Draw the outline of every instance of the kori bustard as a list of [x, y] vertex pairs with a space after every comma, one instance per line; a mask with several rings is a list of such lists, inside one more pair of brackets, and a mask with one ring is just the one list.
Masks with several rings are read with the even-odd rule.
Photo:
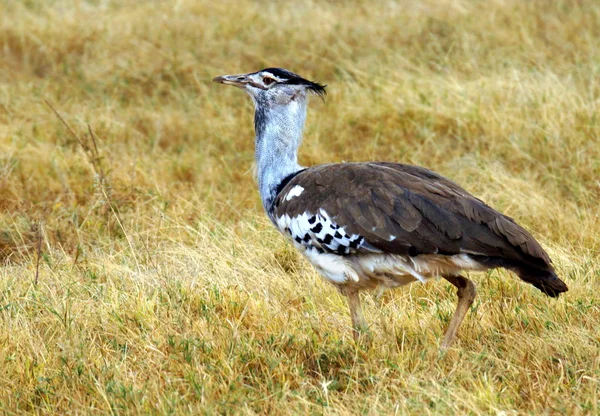
[[359, 292], [364, 289], [396, 287], [441, 276], [457, 288], [458, 304], [442, 342], [442, 349], [450, 346], [475, 296], [475, 285], [462, 275], [460, 271], [481, 271], [500, 267], [508, 269], [549, 296], [555, 297], [569, 289], [556, 275], [549, 257], [536, 240], [512, 219], [494, 210], [453, 182], [425, 168], [389, 162], [345, 163], [302, 167], [297, 162], [298, 149], [301, 143], [309, 93], [325, 96], [325, 86], [308, 80], [282, 68], [268, 68], [257, 72], [216, 77], [213, 82], [236, 86], [246, 91], [254, 102], [255, 151], [258, 185], [264, 209], [271, 220], [281, 233], [288, 237], [323, 277], [337, 287], [348, 299], [355, 339], [367, 326], [361, 308]]

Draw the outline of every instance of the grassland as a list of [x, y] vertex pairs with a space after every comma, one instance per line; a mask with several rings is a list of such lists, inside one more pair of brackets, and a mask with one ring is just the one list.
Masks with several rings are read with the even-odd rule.
[[[0, 411], [5, 414], [321, 414], [600, 414], [600, 207], [600, 5], [595, 1], [454, 0], [406, 2], [225, 2], [181, 0], [176, 2], [0, 0], [0, 368]], [[380, 299], [365, 295], [367, 319], [372, 323], [373, 345], [357, 346], [352, 340], [346, 303], [272, 228], [262, 213], [252, 176], [253, 142], [251, 102], [242, 92], [210, 83], [215, 75], [252, 71], [267, 66], [281, 66], [330, 85], [328, 98], [312, 101], [300, 162], [310, 164], [347, 160], [391, 160], [427, 166], [451, 178], [531, 230], [548, 251], [571, 290], [558, 300], [549, 299], [505, 271], [473, 275], [480, 293], [452, 350], [442, 356], [437, 348], [455, 305], [455, 292], [443, 281], [388, 292]], [[74, 134], [60, 120], [45, 101], [58, 111]]]

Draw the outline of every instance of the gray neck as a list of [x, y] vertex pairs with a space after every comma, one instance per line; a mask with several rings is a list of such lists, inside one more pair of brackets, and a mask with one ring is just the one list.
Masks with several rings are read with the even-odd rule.
[[301, 141], [306, 116], [307, 98], [305, 94], [300, 94], [284, 105], [262, 102], [255, 100], [255, 130], [256, 134], [255, 151], [255, 157], [257, 165], [257, 177], [259, 190], [263, 205], [267, 213], [271, 215], [271, 206], [276, 195], [278, 185], [288, 176], [302, 169], [297, 160], [297, 154]]

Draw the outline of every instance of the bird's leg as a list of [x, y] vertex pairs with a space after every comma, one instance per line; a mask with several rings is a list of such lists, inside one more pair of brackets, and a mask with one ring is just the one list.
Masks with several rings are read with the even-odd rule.
[[353, 329], [353, 334], [355, 341], [358, 341], [361, 334], [366, 332], [368, 330], [368, 326], [364, 318], [363, 314], [358, 290], [352, 289], [344, 288], [340, 290], [343, 294], [347, 296], [349, 306]]
[[467, 279], [459, 275], [455, 276], [450, 275], [442, 277], [457, 287], [458, 303], [456, 310], [446, 331], [441, 347], [442, 351], [446, 349], [451, 345], [455, 338], [458, 329], [464, 319], [467, 312], [474, 300], [476, 293], [476, 291], [474, 283]]

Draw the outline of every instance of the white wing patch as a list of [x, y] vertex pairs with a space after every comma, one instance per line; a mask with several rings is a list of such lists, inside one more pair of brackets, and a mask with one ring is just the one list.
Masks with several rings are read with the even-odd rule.
[[304, 190], [304, 189], [302, 186], [298, 185], [296, 185], [289, 191], [285, 197], [285, 201], [289, 201], [293, 198], [301, 195]]

